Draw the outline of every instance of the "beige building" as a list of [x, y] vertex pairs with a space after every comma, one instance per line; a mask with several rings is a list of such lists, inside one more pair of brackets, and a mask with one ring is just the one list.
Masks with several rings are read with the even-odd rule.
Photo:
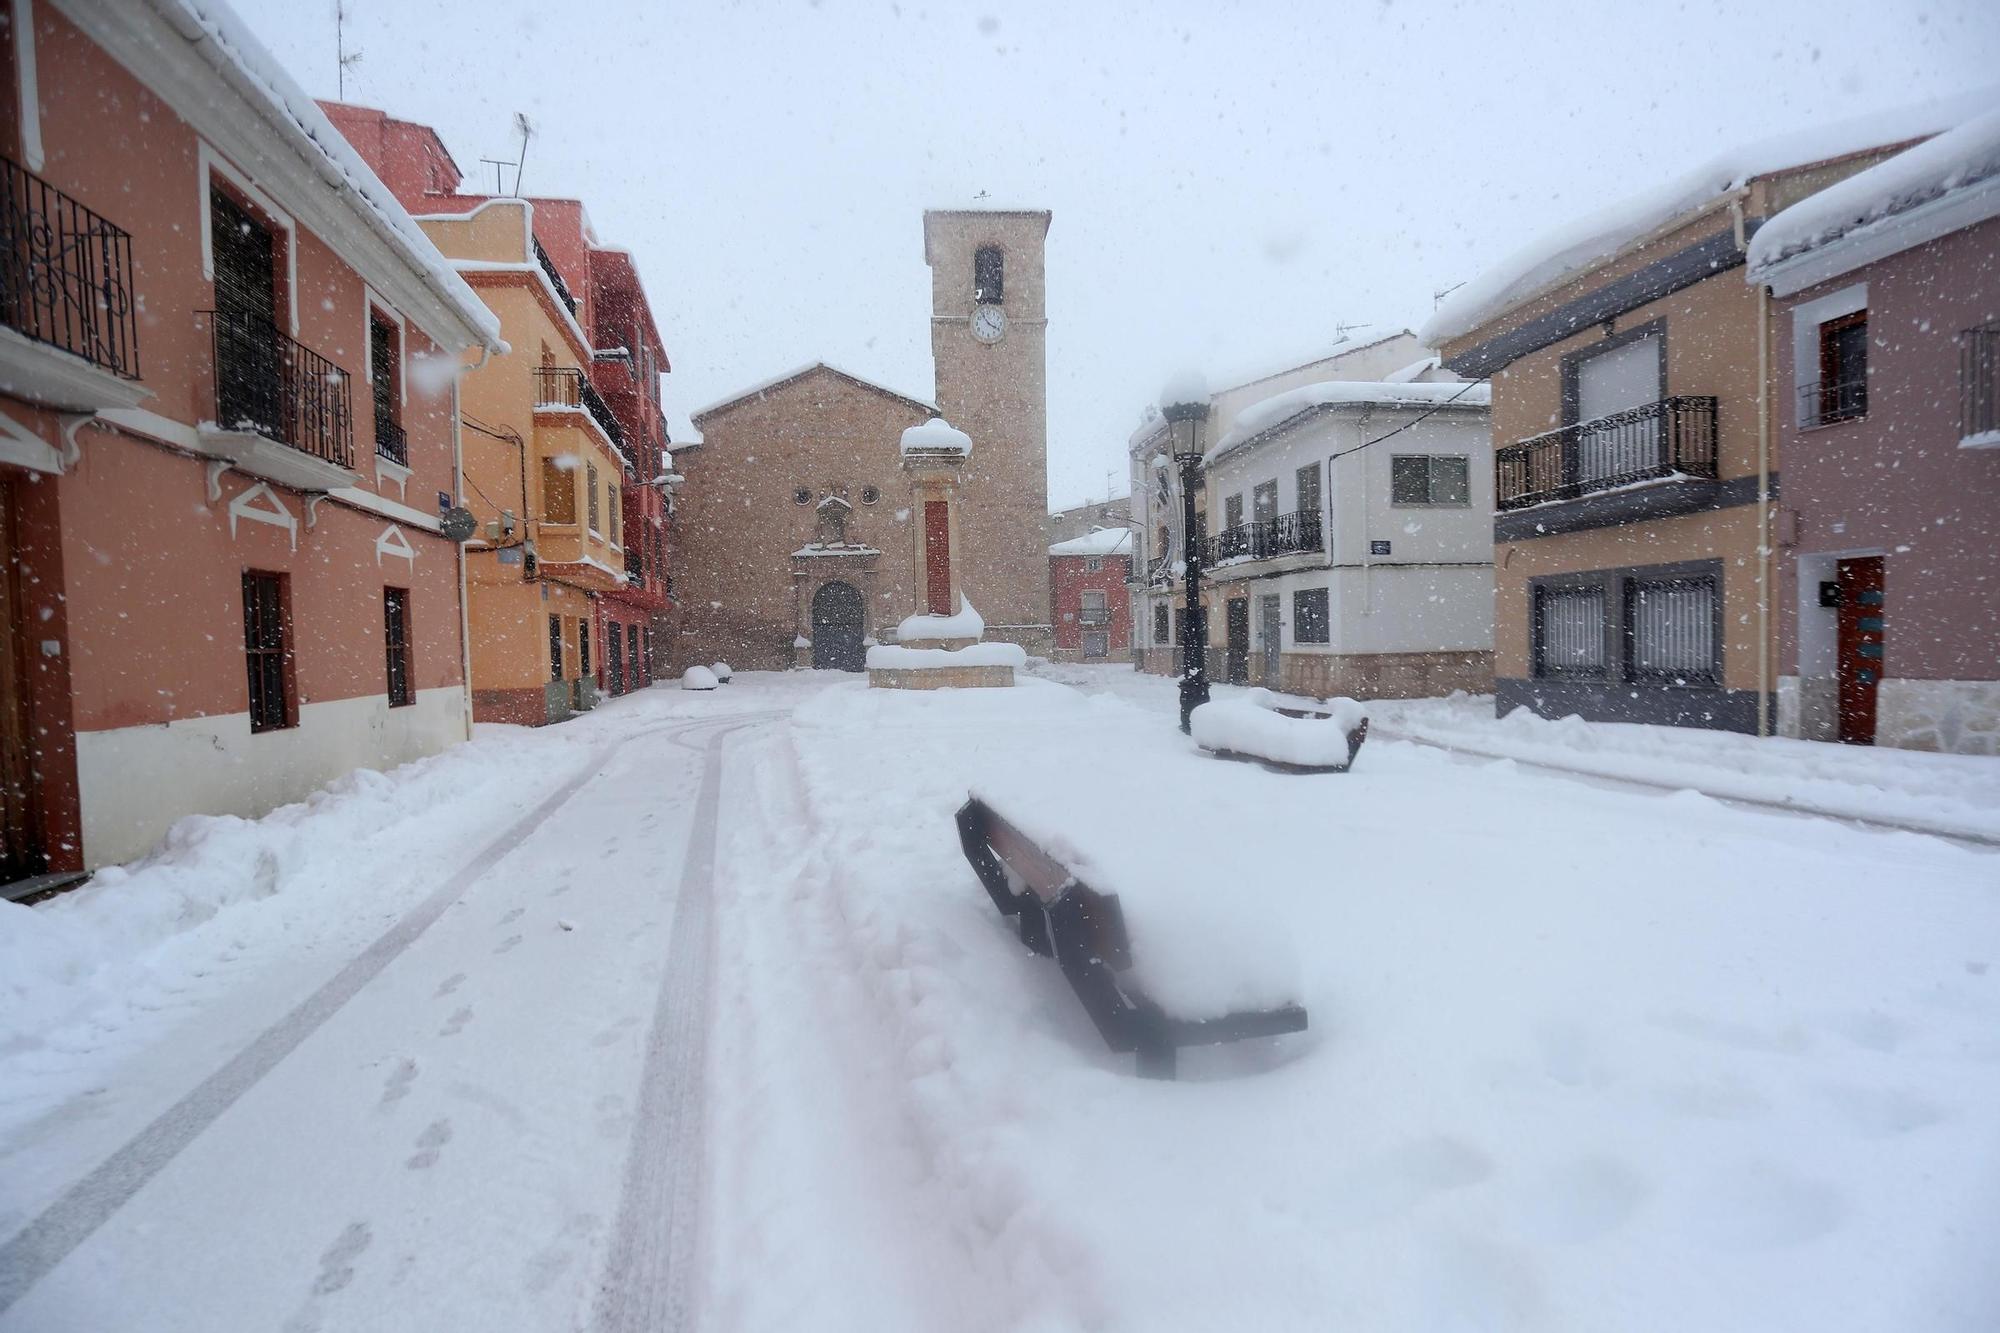
[[986, 635], [1046, 656], [1051, 644], [1046, 539], [1046, 320], [1043, 251], [1048, 212], [932, 211], [925, 213], [925, 258], [933, 273], [932, 341], [937, 389], [932, 403], [820, 363], [787, 373], [695, 413], [702, 447], [676, 457], [688, 479], [677, 502], [675, 523], [680, 545], [668, 652], [673, 669], [721, 660], [743, 669], [823, 668], [859, 670], [868, 644], [893, 641], [900, 620], [917, 611], [920, 507], [899, 450], [902, 431], [940, 414], [972, 439], [971, 454], [957, 476], [954, 528], [962, 593], [987, 622]]

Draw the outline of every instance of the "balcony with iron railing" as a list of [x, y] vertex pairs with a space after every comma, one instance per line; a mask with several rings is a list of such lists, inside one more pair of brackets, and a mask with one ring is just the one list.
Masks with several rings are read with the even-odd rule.
[[531, 242], [535, 259], [560, 300], [572, 317], [576, 314], [578, 303], [537, 237], [531, 235]]
[[270, 320], [242, 312], [200, 311], [212, 334], [213, 419], [202, 430], [218, 440], [210, 452], [233, 459], [247, 470], [306, 490], [350, 483], [354, 459], [350, 379], [347, 371], [281, 332]]
[[385, 408], [378, 404], [375, 414], [374, 433], [376, 452], [380, 457], [404, 467], [408, 467], [408, 446], [406, 429], [391, 416]]
[[1495, 451], [1496, 508], [1508, 511], [1610, 491], [1644, 481], [1680, 476], [1713, 480], [1717, 474], [1717, 399], [1711, 396], [1680, 395], [1538, 435]]
[[1205, 561], [1211, 568], [1235, 560], [1260, 560], [1292, 555], [1318, 553], [1324, 549], [1322, 515], [1316, 510], [1303, 510], [1224, 528], [1209, 540]]
[[[138, 338], [131, 235], [9, 159], [0, 160], [0, 324], [36, 348], [8, 339], [0, 350], [0, 384], [23, 397], [74, 410], [133, 405], [144, 391], [117, 382], [139, 379]], [[43, 349], [55, 349], [84, 363], [50, 356]]]
[[538, 407], [581, 409], [587, 412], [624, 456], [637, 467], [638, 461], [615, 415], [581, 370], [576, 368], [543, 366], [535, 369], [535, 400]]

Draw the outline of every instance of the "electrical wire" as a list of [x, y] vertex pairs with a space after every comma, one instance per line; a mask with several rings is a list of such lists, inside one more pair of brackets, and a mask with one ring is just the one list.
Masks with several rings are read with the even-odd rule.
[[1468, 382], [1450, 398], [1436, 404], [1404, 424], [1380, 436], [1329, 456], [1329, 463], [1387, 440], [1412, 428], [1445, 407], [1457, 401], [1473, 388], [1488, 382], [1487, 378], [1483, 377]]

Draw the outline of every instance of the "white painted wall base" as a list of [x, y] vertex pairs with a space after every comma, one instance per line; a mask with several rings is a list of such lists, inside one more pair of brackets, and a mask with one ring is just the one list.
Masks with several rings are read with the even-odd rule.
[[1777, 683], [1777, 735], [1788, 738], [1831, 742], [1837, 740], [1839, 733], [1837, 683], [1831, 676], [1780, 676]]
[[130, 859], [148, 851], [177, 819], [190, 814], [233, 814], [252, 818], [299, 799], [356, 768], [386, 769], [432, 754], [465, 739], [468, 699], [463, 686], [419, 690], [414, 705], [390, 710], [385, 696], [366, 696], [303, 705], [298, 727], [252, 735], [247, 712], [176, 720], [169, 723], [77, 733], [76, 742], [84, 862], [89, 869]]
[[1961, 681], [1906, 679], [1890, 676], [1882, 681], [1878, 690], [1876, 743], [1881, 746], [1972, 755], [2000, 756], [2000, 681]]

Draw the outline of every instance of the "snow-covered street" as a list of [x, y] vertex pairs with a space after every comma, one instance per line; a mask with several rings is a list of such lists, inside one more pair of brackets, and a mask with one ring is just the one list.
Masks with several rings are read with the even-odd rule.
[[[250, 822], [194, 820], [152, 858], [36, 909], [8, 908], [0, 941], [10, 1019], [0, 1063], [0, 1329], [1263, 1328], [1984, 1328], [2000, 1316], [1985, 1257], [2000, 1216], [2000, 902], [1995, 853], [1935, 839], [1581, 780], [1378, 738], [1347, 777], [1285, 777], [1200, 757], [1171, 724], [1171, 685], [1118, 668], [1065, 668], [1007, 691], [886, 692], [834, 673], [753, 675], [705, 696], [654, 689], [544, 733], [489, 728], [469, 746]], [[1115, 816], [1174, 850], [1182, 878], [1288, 934], [1312, 1028], [1300, 1038], [1184, 1053], [1182, 1082], [1143, 1082], [1103, 1046], [1053, 968], [1018, 945], [965, 865], [950, 818], [968, 787], [1063, 793], [1085, 846], [1092, 821]]]

